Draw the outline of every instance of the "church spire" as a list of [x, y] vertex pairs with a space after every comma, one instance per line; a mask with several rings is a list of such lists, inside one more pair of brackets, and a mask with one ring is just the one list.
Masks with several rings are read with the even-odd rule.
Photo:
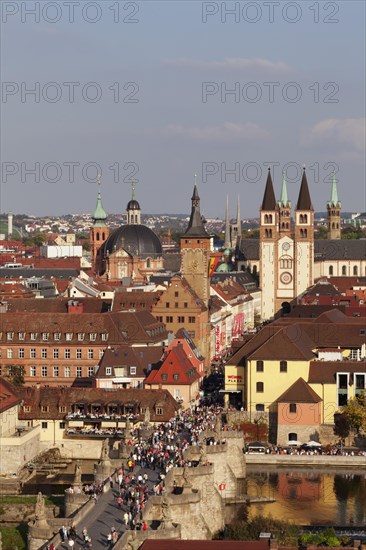
[[311, 201], [309, 189], [306, 176], [305, 165], [303, 168], [303, 172], [299, 195], [297, 204], [296, 209], [305, 211], [308, 210], [313, 210], [313, 207]]
[[224, 245], [225, 249], [229, 249], [231, 247], [230, 228], [229, 208], [229, 201], [228, 196], [227, 194], [226, 205], [225, 224], [225, 240]]
[[283, 173], [282, 186], [280, 199], [278, 204], [279, 204], [280, 207], [286, 207], [289, 203], [287, 189], [286, 178], [285, 173]]
[[237, 208], [237, 236], [240, 240], [242, 234], [241, 223], [240, 203], [240, 197], [238, 193]]
[[327, 204], [330, 207], [341, 207], [341, 204], [338, 198], [337, 187], [336, 178], [334, 172], [332, 180], [331, 194], [330, 199]]
[[189, 223], [186, 231], [183, 236], [192, 237], [209, 237], [209, 236], [205, 229], [200, 211], [200, 198], [198, 192], [196, 181], [197, 177], [195, 174], [195, 183], [192, 198], [191, 197], [192, 202], [191, 213]]
[[276, 201], [275, 196], [272, 179], [270, 168], [268, 168], [268, 173], [266, 185], [263, 200], [261, 209], [264, 211], [271, 211], [275, 210], [276, 206]]
[[100, 191], [101, 185], [101, 177], [99, 173], [98, 178], [98, 189], [97, 202], [96, 207], [92, 215], [92, 218], [94, 222], [94, 225], [105, 225], [105, 223], [104, 223], [108, 216], [102, 205], [101, 190]]

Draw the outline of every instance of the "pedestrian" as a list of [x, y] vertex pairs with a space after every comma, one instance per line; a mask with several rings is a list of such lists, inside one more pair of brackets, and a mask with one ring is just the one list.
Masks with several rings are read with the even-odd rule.
[[129, 522], [129, 515], [127, 511], [124, 514], [123, 518], [124, 520], [125, 526], [127, 526]]
[[109, 549], [112, 548], [113, 544], [112, 538], [112, 534], [110, 531], [107, 536], [107, 546]]
[[116, 531], [115, 530], [112, 534], [112, 538], [113, 544], [116, 544], [118, 540], [118, 532]]
[[144, 531], [148, 530], [148, 527], [145, 521], [144, 521], [142, 526], [142, 530]]

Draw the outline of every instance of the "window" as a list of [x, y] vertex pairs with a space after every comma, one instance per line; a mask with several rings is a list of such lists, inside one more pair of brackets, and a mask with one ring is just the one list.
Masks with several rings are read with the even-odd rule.
[[14, 332], [7, 332], [7, 339], [8, 341], [12, 341], [14, 337]]
[[37, 333], [33, 332], [31, 332], [30, 337], [30, 338], [32, 341], [36, 340], [37, 336]]
[[70, 377], [71, 375], [71, 368], [69, 366], [65, 366], [64, 369], [64, 376], [66, 377]]
[[97, 334], [95, 333], [90, 333], [89, 337], [90, 339], [90, 341], [95, 341], [97, 336]]
[[329, 266], [329, 275], [333, 275], [333, 270], [334, 272], [333, 267], [333, 266]]
[[190, 337], [190, 338], [194, 339], [196, 334], [195, 331], [188, 331], [188, 333]]
[[179, 380], [179, 374], [178, 373], [174, 373], [173, 378], [176, 382], [177, 381]]
[[12, 348], [8, 348], [7, 351], [7, 357], [8, 359], [12, 359], [14, 354], [13, 351], [13, 349]]
[[76, 367], [76, 377], [82, 377], [82, 367]]
[[35, 348], [31, 348], [30, 351], [30, 358], [36, 358], [36, 350]]
[[106, 367], [106, 375], [108, 375], [108, 376], [112, 374], [112, 367]]
[[179, 297], [179, 292], [177, 291], [175, 291], [175, 295], [174, 293], [175, 297]]
[[262, 361], [256, 361], [256, 372], [264, 372], [264, 362]]
[[88, 377], [92, 377], [94, 374], [94, 367], [88, 367]]
[[183, 316], [178, 316], [178, 323], [184, 323], [185, 321], [185, 317]]
[[88, 349], [88, 359], [93, 359], [94, 357], [94, 350], [92, 349]]
[[289, 432], [288, 439], [290, 441], [297, 441], [297, 433], [292, 433], [294, 432], [290, 433]]
[[188, 318], [188, 322], [192, 324], [196, 322], [196, 320], [195, 316], [189, 316]]
[[62, 413], [66, 413], [66, 406], [60, 406], [59, 408], [59, 412]]
[[358, 268], [359, 267], [355, 266], [353, 268], [353, 275], [356, 276], [358, 275]]
[[31, 366], [30, 369], [30, 377], [36, 377], [36, 366]]
[[42, 348], [41, 353], [41, 358], [45, 359], [46, 357], [47, 359], [47, 348]]
[[257, 393], [263, 393], [264, 391], [264, 383], [262, 382], [257, 382], [256, 385], [256, 389]]
[[184, 302], [184, 308], [188, 308], [188, 303], [186, 302]]
[[156, 415], [162, 415], [163, 413], [163, 408], [161, 407], [157, 407], [156, 410]]
[[73, 336], [73, 333], [66, 333], [66, 341], [71, 341]]
[[162, 379], [163, 381], [167, 381], [168, 377], [167, 373], [163, 373], [162, 375]]
[[103, 349], [99, 349], [99, 359], [102, 359], [104, 354], [104, 350]]
[[45, 332], [43, 333], [42, 334], [42, 340], [44, 341], [48, 341], [49, 339], [49, 333]]
[[18, 335], [18, 337], [20, 341], [24, 341], [25, 339], [25, 333], [23, 332], [19, 332]]
[[65, 422], [61, 421], [63, 422], [59, 422], [59, 428], [61, 429], [65, 429]]
[[82, 349], [80, 348], [79, 347], [76, 351], [76, 359], [82, 359]]
[[53, 351], [53, 357], [54, 359], [58, 359], [59, 357], [59, 350], [58, 348], [54, 348]]
[[285, 372], [286, 374], [287, 370], [287, 361], [280, 361], [280, 372]]
[[54, 333], [54, 339], [55, 341], [59, 341], [61, 338], [61, 333]]
[[130, 369], [130, 375], [136, 375], [137, 370], [136, 366], [131, 366]]
[[53, 376], [55, 377], [59, 377], [59, 368], [58, 366], [54, 366], [53, 369]]
[[158, 316], [156, 317], [159, 322], [163, 322], [163, 317], [162, 316]]
[[171, 316], [166, 316], [166, 323], [172, 323], [173, 321], [173, 317]]
[[71, 357], [71, 350], [68, 348], [64, 350], [64, 358], [66, 359], [70, 359]]
[[78, 341], [83, 341], [84, 339], [84, 335], [85, 337], [84, 333], [78, 333], [77, 336]]
[[29, 412], [31, 411], [31, 407], [28, 405], [24, 405], [23, 407], [23, 411], [26, 412], [30, 413]]
[[107, 341], [108, 339], [108, 333], [102, 333], [101, 337], [102, 339], [102, 341]]
[[264, 404], [256, 404], [256, 411], [259, 412], [263, 412], [265, 411], [265, 407]]
[[296, 413], [297, 411], [297, 404], [293, 403], [290, 403], [289, 408], [289, 412], [292, 413]]
[[46, 422], [42, 422], [41, 425], [42, 429], [47, 429], [48, 427], [48, 423]]
[[41, 376], [43, 377], [47, 377], [47, 366], [42, 366], [41, 369]]
[[170, 303], [168, 302], [166, 302], [166, 308], [169, 308], [170, 307]]
[[345, 276], [347, 275], [347, 268], [346, 266], [342, 266], [342, 275]]

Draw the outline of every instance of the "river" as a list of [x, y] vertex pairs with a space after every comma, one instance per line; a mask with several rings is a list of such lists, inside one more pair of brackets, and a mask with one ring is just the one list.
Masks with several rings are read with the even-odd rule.
[[268, 467], [266, 473], [259, 471], [262, 467], [250, 466], [247, 473], [247, 494], [253, 496], [262, 496], [274, 499], [275, 502], [250, 504], [249, 516], [259, 515], [271, 515], [277, 519], [285, 519], [299, 525], [327, 525], [350, 526], [364, 526], [366, 521], [366, 470], [344, 470], [293, 468], [282, 468]]

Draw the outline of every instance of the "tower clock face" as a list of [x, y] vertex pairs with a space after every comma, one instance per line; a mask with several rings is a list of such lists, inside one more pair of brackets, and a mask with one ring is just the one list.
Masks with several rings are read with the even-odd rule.
[[282, 248], [284, 251], [288, 251], [290, 248], [290, 244], [289, 242], [285, 242], [284, 244], [283, 242]]
[[292, 279], [292, 277], [291, 273], [287, 272], [283, 272], [280, 276], [280, 280], [283, 284], [287, 284], [291, 283]]

